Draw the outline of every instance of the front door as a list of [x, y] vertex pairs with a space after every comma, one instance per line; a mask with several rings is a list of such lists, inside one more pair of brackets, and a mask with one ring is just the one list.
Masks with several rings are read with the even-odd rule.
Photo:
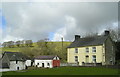
[[19, 70], [19, 67], [17, 67], [17, 70]]
[[86, 56], [86, 63], [89, 63], [89, 56]]

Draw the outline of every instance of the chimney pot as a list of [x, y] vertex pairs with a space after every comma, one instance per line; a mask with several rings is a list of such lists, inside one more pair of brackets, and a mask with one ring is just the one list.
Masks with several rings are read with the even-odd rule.
[[109, 35], [110, 32], [107, 30], [105, 30], [105, 35]]
[[80, 37], [80, 35], [75, 35], [75, 40], [78, 40]]

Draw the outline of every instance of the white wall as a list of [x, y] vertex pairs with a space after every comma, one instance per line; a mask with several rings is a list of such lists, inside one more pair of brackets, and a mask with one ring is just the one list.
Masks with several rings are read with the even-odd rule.
[[6, 69], [7, 68], [3, 69], [0, 69], [0, 72], [9, 71], [16, 71], [18, 66], [20, 71], [21, 70], [22, 70], [26, 68], [25, 64], [29, 65], [30, 60], [29, 62], [28, 60], [26, 64], [26, 62], [18, 61], [16, 65], [16, 61], [10, 61], [10, 68]]
[[26, 60], [25, 63], [26, 66], [31, 66], [31, 60]]
[[7, 69], [0, 69], [0, 72], [8, 71], [12, 71], [11, 70], [6, 68]]
[[53, 60], [60, 60], [59, 57], [54, 57]]
[[10, 61], [10, 70], [14, 70], [12, 71], [17, 70], [17, 68], [18, 66], [20, 71], [21, 70], [25, 69], [26, 65], [25, 67], [25, 62], [19, 61], [18, 61], [16, 65], [16, 61]]
[[[52, 68], [53, 67], [52, 62], [52, 60], [39, 60], [35, 59], [34, 62], [34, 66], [41, 67], [42, 67], [42, 63], [44, 63], [44, 68]], [[47, 65], [49, 62], [50, 65], [49, 66]], [[39, 66], [38, 64], [39, 62]]]

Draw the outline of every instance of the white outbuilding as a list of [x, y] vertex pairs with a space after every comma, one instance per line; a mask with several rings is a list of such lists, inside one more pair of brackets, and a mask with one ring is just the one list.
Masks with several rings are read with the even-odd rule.
[[43, 56], [39, 56], [35, 57], [34, 62], [34, 66], [39, 67], [48, 68], [59, 67], [60, 65], [60, 58], [57, 56], [50, 55], [47, 55]]
[[3, 56], [0, 61], [1, 64], [0, 67], [2, 70], [3, 71], [13, 71], [20, 70], [27, 69], [27, 67], [31, 65], [31, 62], [28, 58], [28, 57], [19, 52], [5, 52], [4, 51]]

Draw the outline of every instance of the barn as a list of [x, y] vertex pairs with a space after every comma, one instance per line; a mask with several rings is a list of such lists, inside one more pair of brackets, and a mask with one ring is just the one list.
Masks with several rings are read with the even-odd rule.
[[60, 58], [58, 56], [50, 55], [46, 55], [42, 56], [39, 56], [35, 57], [34, 62], [34, 66], [37, 67], [49, 68], [58, 67], [60, 66]]

